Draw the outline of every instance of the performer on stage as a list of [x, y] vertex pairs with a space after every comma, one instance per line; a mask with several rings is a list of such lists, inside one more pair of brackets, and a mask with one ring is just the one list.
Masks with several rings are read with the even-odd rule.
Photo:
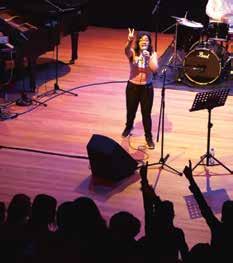
[[208, 28], [209, 34], [212, 38], [213, 35], [216, 39], [221, 41], [216, 42], [222, 46], [224, 46], [229, 53], [233, 53], [233, 4], [233, 0], [208, 0], [208, 2], [206, 6], [206, 13], [209, 17], [209, 24]]
[[[154, 149], [155, 146], [153, 141], [152, 130], [152, 125], [151, 112], [152, 110], [154, 93], [152, 79], [153, 81], [153, 74], [157, 72], [158, 66], [157, 54], [154, 50], [152, 46], [151, 36], [149, 32], [139, 31], [135, 39], [134, 30], [129, 29], [128, 38], [125, 48], [125, 53], [129, 61], [130, 70], [129, 79], [126, 88], [126, 101], [127, 117], [126, 126], [122, 134], [122, 137], [127, 137], [130, 133], [132, 129], [138, 106], [140, 104], [142, 116], [142, 120], [145, 134], [146, 141], [149, 149]], [[134, 48], [133, 46], [134, 38], [135, 40]]]
[[78, 41], [79, 33], [77, 32], [73, 32], [70, 34], [71, 44], [71, 58], [69, 62], [69, 64], [75, 64], [75, 60], [77, 60], [78, 56]]
[[233, 19], [233, 0], [208, 0], [208, 2], [206, 6], [206, 13], [209, 17], [210, 22], [220, 22], [227, 23], [231, 22], [229, 20]]

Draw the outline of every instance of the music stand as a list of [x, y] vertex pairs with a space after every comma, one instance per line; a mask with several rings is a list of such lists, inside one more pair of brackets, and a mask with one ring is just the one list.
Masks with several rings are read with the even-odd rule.
[[[204, 165], [208, 166], [219, 165], [223, 166], [224, 168], [232, 174], [233, 172], [225, 165], [221, 162], [214, 156], [210, 153], [210, 145], [211, 127], [212, 129], [213, 125], [211, 122], [211, 110], [216, 107], [224, 106], [225, 103], [230, 90], [231, 89], [221, 89], [216, 91], [206, 92], [197, 93], [195, 98], [193, 102], [192, 108], [188, 111], [196, 111], [204, 109], [208, 109], [208, 123], [207, 128], [208, 126], [207, 139], [207, 149], [206, 153], [202, 156], [201, 157], [199, 162], [194, 166], [192, 170], [193, 170], [199, 165]], [[215, 160], [217, 164], [210, 164], [209, 160], [212, 158]], [[206, 164], [203, 162], [206, 158]]]
[[166, 73], [166, 69], [164, 69], [163, 72], [163, 84], [161, 92], [161, 98], [160, 111], [158, 127], [157, 140], [157, 141], [159, 140], [160, 124], [161, 124], [162, 135], [161, 136], [161, 155], [159, 161], [155, 163], [149, 164], [148, 165], [148, 166], [157, 165], [161, 165], [162, 170], [164, 167], [164, 166], [168, 168], [178, 175], [182, 176], [182, 173], [178, 171], [172, 167], [166, 164], [167, 160], [168, 159], [170, 155], [168, 153], [164, 158], [164, 126], [165, 108], [165, 91]]

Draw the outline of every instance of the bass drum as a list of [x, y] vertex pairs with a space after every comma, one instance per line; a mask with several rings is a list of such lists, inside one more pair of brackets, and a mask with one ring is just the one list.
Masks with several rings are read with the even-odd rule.
[[194, 84], [201, 86], [205, 86], [210, 84], [218, 80], [221, 75], [223, 59], [226, 53], [225, 49], [221, 46], [214, 46], [199, 44], [190, 51], [185, 57], [183, 64], [184, 74], [187, 79]]

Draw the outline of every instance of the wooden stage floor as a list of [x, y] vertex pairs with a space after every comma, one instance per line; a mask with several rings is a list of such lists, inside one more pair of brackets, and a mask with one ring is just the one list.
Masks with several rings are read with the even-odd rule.
[[[0, 145], [5, 147], [0, 147], [0, 199], [8, 203], [14, 194], [24, 192], [33, 199], [36, 194], [45, 193], [55, 196], [59, 203], [84, 195], [92, 197], [97, 203], [107, 221], [112, 214], [121, 210], [127, 210], [139, 218], [142, 223], [142, 228], [139, 236], [143, 234], [143, 210], [138, 171], [133, 175], [119, 182], [113, 188], [102, 185], [92, 185], [91, 174], [86, 147], [93, 134], [99, 134], [104, 135], [116, 141], [137, 160], [155, 163], [159, 161], [161, 150], [161, 137], [154, 150], [145, 149], [145, 145], [140, 110], [137, 115], [133, 135], [128, 139], [122, 139], [121, 135], [125, 121], [125, 87], [128, 76], [128, 65], [123, 50], [128, 31], [124, 29], [116, 29], [96, 27], [89, 27], [87, 31], [81, 33], [79, 45], [79, 59], [75, 65], [69, 66], [59, 62], [59, 87], [68, 90], [72, 89], [78, 96], [68, 94], [44, 96], [44, 92], [53, 90], [54, 86], [54, 53], [50, 52], [43, 55], [39, 60], [36, 98], [47, 103], [47, 107], [39, 106], [34, 109], [12, 105], [9, 110], [20, 114], [17, 118], [0, 122]], [[166, 163], [181, 172], [190, 159], [195, 165], [199, 160], [200, 156], [206, 153], [208, 112], [204, 110], [189, 112], [198, 89], [187, 89], [182, 85], [173, 86], [167, 85], [165, 95], [165, 116], [164, 155], [171, 154]], [[185, 177], [164, 169], [160, 170], [160, 166], [152, 165], [149, 170], [149, 180], [162, 199], [168, 199], [174, 202], [176, 214], [175, 221], [176, 225], [184, 229], [187, 241], [190, 247], [198, 242], [208, 242], [210, 236], [208, 228], [196, 207], [188, 187], [188, 183]], [[215, 156], [233, 170], [233, 98], [230, 93], [224, 106], [213, 109], [212, 118], [211, 144], [215, 149]], [[195, 178], [218, 217], [223, 200], [233, 197], [233, 176], [221, 166], [207, 167], [199, 165], [195, 171]], [[156, 140], [159, 117], [161, 96], [161, 87], [155, 87], [155, 94], [153, 110], [153, 133]], [[70, 57], [70, 45], [69, 38], [65, 37], [59, 47], [59, 60], [66, 63]], [[158, 43], [158, 53], [160, 57], [172, 41], [172, 35], [159, 34]]]

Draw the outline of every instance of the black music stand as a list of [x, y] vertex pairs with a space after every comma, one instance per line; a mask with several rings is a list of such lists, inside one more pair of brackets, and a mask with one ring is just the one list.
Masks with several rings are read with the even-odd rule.
[[[199, 165], [204, 165], [208, 166], [219, 165], [223, 166], [224, 168], [232, 174], [233, 172], [226, 166], [210, 153], [210, 145], [211, 127], [212, 129], [213, 125], [211, 122], [211, 110], [216, 107], [224, 106], [225, 103], [230, 90], [231, 89], [220, 89], [220, 90], [208, 92], [203, 92], [196, 94], [196, 96], [193, 102], [192, 109], [191, 107], [190, 111], [196, 111], [204, 109], [208, 109], [208, 120], [207, 145], [207, 149], [206, 153], [202, 156], [201, 157], [199, 162], [194, 166], [192, 170], [193, 170]], [[210, 164], [209, 160], [212, 158], [216, 161], [217, 164]], [[205, 158], [206, 159], [206, 163], [204, 163]]]
[[168, 159], [170, 155], [168, 153], [164, 158], [164, 125], [165, 107], [165, 91], [166, 73], [166, 69], [167, 71], [166, 67], [163, 71], [163, 84], [161, 92], [161, 98], [160, 111], [158, 127], [157, 139], [157, 143], [159, 139], [160, 126], [160, 122], [161, 124], [162, 129], [161, 142], [161, 155], [159, 161], [155, 163], [149, 164], [148, 165], [148, 166], [157, 165], [161, 165], [162, 170], [165, 167], [169, 168], [171, 170], [175, 173], [181, 176], [183, 174], [172, 167], [166, 164], [167, 160]]

